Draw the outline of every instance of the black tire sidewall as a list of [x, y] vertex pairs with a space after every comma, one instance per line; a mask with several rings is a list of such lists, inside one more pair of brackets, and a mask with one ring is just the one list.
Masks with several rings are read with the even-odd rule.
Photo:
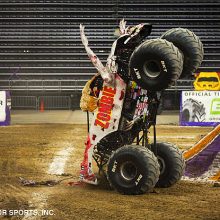
[[169, 30], [165, 33], [163, 34], [161, 38], [173, 43], [182, 53], [184, 57], [183, 70], [182, 75], [181, 73], [181, 78], [186, 77], [191, 77], [191, 74], [194, 73], [201, 64], [204, 54], [203, 46], [202, 43], [198, 37], [191, 31], [187, 29], [181, 28], [175, 28]]
[[[148, 49], [148, 43], [145, 44], [141, 45], [134, 51], [134, 52], [131, 57], [130, 62], [130, 73], [134, 81], [140, 86], [145, 89], [153, 91], [160, 91], [168, 87], [171, 81], [173, 71], [172, 64], [173, 66], [172, 59], [170, 59], [169, 54], [165, 53], [165, 51], [161, 51], [159, 48], [149, 47]], [[143, 68], [146, 61], [153, 61], [157, 63], [160, 70], [160, 74], [156, 77], [150, 77], [145, 74]]]
[[[176, 183], [176, 182], [180, 180], [182, 174], [185, 167], [184, 159], [183, 158], [182, 154], [179, 154], [179, 149], [175, 146], [169, 143], [168, 143], [160, 142], [162, 143], [157, 143], [157, 149], [158, 161], [160, 165], [159, 159], [160, 160], [161, 157], [164, 162], [165, 167], [163, 167], [164, 171], [164, 172], [160, 174], [158, 184], [157, 182], [156, 186], [161, 187], [169, 187]], [[182, 163], [180, 164], [180, 160]], [[182, 168], [180, 168], [180, 166], [181, 165]], [[177, 169], [178, 167], [179, 169], [179, 170]]]
[[[116, 185], [117, 190], [123, 192], [127, 187], [128, 191], [135, 191], [139, 189], [146, 180], [147, 179], [145, 179], [148, 174], [147, 170], [146, 170], [142, 160], [133, 154], [129, 152], [126, 154], [118, 153], [117, 158], [115, 157], [114, 156], [108, 165], [108, 176], [111, 180], [115, 187]], [[129, 181], [125, 180], [120, 173], [120, 168], [123, 163], [127, 161], [130, 161], [136, 165], [137, 169], [137, 173], [134, 179], [133, 179]], [[115, 172], [112, 171], [114, 166], [115, 162], [117, 162], [117, 166]], [[137, 180], [141, 173], [142, 177], [138, 183], [136, 186], [136, 184]]]
[[[168, 152], [163, 150], [165, 150], [163, 147], [158, 147], [157, 149], [157, 153], [160, 159], [161, 158], [163, 159], [165, 164], [164, 171], [161, 175], [160, 173], [160, 178], [163, 178], [164, 180], [165, 176], [167, 178], [169, 178], [169, 177], [172, 173], [173, 158], [170, 154], [166, 153]], [[162, 144], [160, 142], [159, 146]], [[160, 160], [159, 158], [158, 161]], [[160, 162], [159, 163], [160, 165]]]

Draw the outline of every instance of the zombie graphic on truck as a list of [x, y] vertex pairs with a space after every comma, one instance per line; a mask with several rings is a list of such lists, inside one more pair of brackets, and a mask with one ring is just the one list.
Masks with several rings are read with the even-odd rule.
[[[126, 27], [126, 22], [122, 19], [119, 25], [120, 35], [113, 45], [105, 67], [89, 46], [87, 38], [84, 31], [84, 26], [80, 24], [80, 30], [82, 42], [90, 59], [98, 72], [86, 85], [83, 91], [80, 105], [82, 110], [94, 112], [91, 122], [86, 143], [86, 147], [80, 173], [81, 181], [93, 184], [98, 184], [98, 180], [93, 171], [93, 161], [95, 161], [101, 173], [106, 177], [112, 187], [122, 194], [139, 194], [151, 191], [155, 186], [168, 187], [176, 183], [181, 177], [184, 171], [184, 160], [181, 152], [176, 146], [166, 143], [160, 143], [156, 141], [156, 120], [157, 110], [160, 103], [160, 97], [158, 93], [172, 85], [179, 77], [186, 77], [194, 72], [202, 62], [203, 52], [202, 44], [198, 37], [192, 32], [186, 29], [178, 28], [168, 30], [161, 38], [155, 39], [147, 39], [151, 32], [152, 27], [151, 24], [140, 24]], [[154, 141], [150, 143], [148, 135], [148, 130], [153, 125], [154, 135]], [[198, 61], [197, 53], [201, 59]]]

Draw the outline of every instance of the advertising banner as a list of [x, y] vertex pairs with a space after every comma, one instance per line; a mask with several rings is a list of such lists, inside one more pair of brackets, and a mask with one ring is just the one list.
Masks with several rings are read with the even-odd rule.
[[10, 124], [10, 116], [11, 102], [10, 93], [6, 91], [0, 91], [0, 126], [5, 126]]
[[220, 123], [220, 91], [182, 91], [180, 107], [180, 125], [187, 126], [215, 126]]
[[0, 122], [2, 122], [6, 120], [6, 110], [5, 112], [6, 108], [6, 95], [5, 91], [0, 91]]

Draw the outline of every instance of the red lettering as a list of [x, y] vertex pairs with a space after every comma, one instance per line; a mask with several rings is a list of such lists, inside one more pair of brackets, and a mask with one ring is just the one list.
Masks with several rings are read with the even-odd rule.
[[116, 93], [116, 89], [110, 87], [104, 86], [104, 91], [108, 93], [115, 94]]
[[104, 123], [97, 119], [96, 118], [94, 125], [95, 123], [95, 126], [99, 125], [101, 127], [105, 129], [107, 129], [109, 126], [109, 122]]
[[111, 116], [105, 113], [101, 112], [97, 114], [97, 119], [104, 121], [109, 121], [111, 117], [109, 117]]
[[114, 100], [113, 99], [113, 98], [105, 96], [102, 96], [100, 102], [103, 102], [107, 104], [112, 105]]
[[98, 113], [96, 117], [97, 117], [94, 124], [95, 126], [99, 126], [105, 129], [107, 129], [109, 126], [109, 122], [111, 118], [111, 111], [113, 107], [114, 98], [115, 92], [116, 94], [116, 89], [109, 87], [105, 86], [102, 93], [102, 96], [99, 103]]
[[99, 112], [103, 112], [108, 114], [112, 114], [111, 113], [112, 106], [111, 105], [107, 105], [107, 104], [101, 102], [99, 105], [99, 109], [98, 110]]
[[115, 94], [105, 93], [107, 92], [103, 91], [102, 95], [112, 97], [113, 98]]

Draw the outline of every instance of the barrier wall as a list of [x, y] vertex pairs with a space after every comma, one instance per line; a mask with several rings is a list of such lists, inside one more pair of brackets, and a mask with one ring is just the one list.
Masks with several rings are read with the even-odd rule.
[[215, 126], [219, 124], [220, 124], [220, 91], [182, 91], [181, 97], [180, 110], [180, 125], [185, 126]]
[[5, 126], [10, 125], [11, 118], [10, 116], [11, 104], [11, 100], [10, 93], [7, 91], [0, 91], [0, 126]]

